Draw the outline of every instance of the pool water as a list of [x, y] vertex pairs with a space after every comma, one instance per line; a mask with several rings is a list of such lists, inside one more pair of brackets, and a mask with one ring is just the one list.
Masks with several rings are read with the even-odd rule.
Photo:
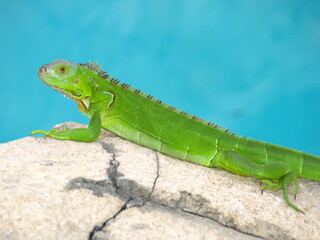
[[41, 65], [61, 58], [76, 62], [84, 63], [89, 60], [99, 62], [109, 74], [150, 94], [177, 108], [224, 126], [239, 134], [320, 155], [320, 1], [314, 1], [222, 1], [199, 0], [111, 1], [27, 1], [0, 1], [0, 52], [2, 109], [0, 120], [0, 142], [5, 142], [28, 136], [31, 131], [37, 129], [49, 129], [56, 124], [67, 121], [87, 123], [89, 119], [79, 113], [75, 103], [44, 85], [37, 77], [37, 71]]

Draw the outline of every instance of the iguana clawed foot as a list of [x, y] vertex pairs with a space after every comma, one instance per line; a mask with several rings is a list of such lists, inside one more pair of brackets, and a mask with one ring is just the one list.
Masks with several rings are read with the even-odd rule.
[[299, 190], [298, 187], [298, 183], [296, 175], [292, 172], [289, 172], [278, 180], [271, 180], [265, 179], [261, 180], [260, 187], [261, 185], [261, 194], [263, 194], [263, 191], [266, 189], [277, 191], [283, 188], [284, 198], [287, 204], [297, 211], [298, 211], [304, 214], [305, 213], [301, 210], [290, 201], [288, 195], [288, 189], [289, 185], [293, 182], [295, 183], [294, 190], [294, 199], [295, 201]]

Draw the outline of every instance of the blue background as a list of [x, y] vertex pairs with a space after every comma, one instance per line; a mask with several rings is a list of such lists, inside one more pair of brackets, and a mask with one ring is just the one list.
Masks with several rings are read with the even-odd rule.
[[110, 74], [178, 108], [226, 127], [239, 134], [320, 155], [320, 1], [224, 1], [201, 0], [105, 1], [60, 1], [16, 1], [0, 1], [0, 37], [1, 95], [0, 143], [30, 135], [30, 131], [37, 129], [49, 130], [55, 124], [67, 121], [75, 121], [88, 124], [88, 119], [77, 111], [76, 104], [44, 85], [37, 77], [38, 67], [59, 58], [77, 62], [98, 61]]

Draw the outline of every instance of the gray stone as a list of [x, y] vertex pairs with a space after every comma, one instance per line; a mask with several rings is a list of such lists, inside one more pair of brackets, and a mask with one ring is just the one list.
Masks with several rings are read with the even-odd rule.
[[276, 192], [270, 191], [266, 191], [261, 195], [258, 179], [239, 176], [220, 169], [212, 169], [191, 164], [185, 164], [184, 162], [159, 154], [160, 172], [158, 180], [151, 199], [157, 203], [190, 212], [213, 219], [226, 226], [231, 227], [243, 232], [269, 239], [320, 239], [320, 231], [315, 231], [320, 225], [320, 185], [318, 181], [300, 179], [300, 192], [295, 202], [293, 199], [293, 193], [290, 194], [291, 199], [300, 207], [305, 211], [305, 214], [300, 213], [287, 206], [284, 200], [282, 191]]
[[[89, 143], [56, 140], [51, 138], [42, 138], [29, 137], [6, 143], [0, 145], [0, 239], [214, 239], [253, 239], [257, 237], [272, 239], [320, 239], [319, 229], [320, 223], [320, 181], [300, 180], [300, 194], [295, 202], [306, 214], [298, 213], [286, 205], [281, 191], [277, 192], [267, 191], [261, 196], [258, 180], [239, 176], [220, 169], [212, 169], [175, 159], [124, 140], [104, 130], [97, 142]], [[71, 128], [85, 126], [73, 123], [68, 123], [56, 126], [60, 129], [64, 126]]]
[[88, 239], [90, 233], [95, 225], [101, 225], [104, 221], [117, 213], [125, 203], [113, 190], [113, 183], [108, 179], [106, 171], [112, 156], [103, 149], [100, 143], [86, 143], [67, 141], [59, 141], [49, 138], [40, 138], [28, 137], [0, 145], [0, 239], [10, 240], [27, 239]]
[[108, 239], [117, 240], [148, 240], [164, 240], [173, 239], [194, 240], [198, 239], [205, 240], [225, 240], [229, 239], [238, 240], [254, 240], [258, 238], [242, 233], [240, 233], [234, 229], [225, 227], [210, 219], [183, 212], [179, 210], [168, 208], [154, 204], [148, 203], [139, 208], [135, 207], [130, 208], [120, 213], [113, 222], [100, 231], [96, 233], [93, 239], [98, 240], [104, 240]]

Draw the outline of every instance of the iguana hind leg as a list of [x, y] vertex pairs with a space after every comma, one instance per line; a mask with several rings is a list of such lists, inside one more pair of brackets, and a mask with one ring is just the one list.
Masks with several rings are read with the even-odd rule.
[[253, 177], [257, 178], [262, 179], [263, 184], [262, 189], [267, 189], [275, 191], [282, 189], [284, 194], [284, 198], [287, 204], [294, 209], [298, 211], [302, 212], [299, 208], [294, 205], [289, 199], [288, 194], [288, 189], [289, 185], [293, 182], [295, 183], [294, 194], [296, 195], [298, 192], [298, 186], [297, 175], [292, 171], [290, 167], [283, 163], [277, 162], [273, 162], [265, 164], [257, 164], [246, 157], [242, 155], [235, 151], [230, 150], [222, 151], [215, 156], [212, 162], [211, 166], [216, 167], [222, 168], [240, 175]]
[[283, 190], [284, 198], [287, 204], [294, 209], [302, 213], [305, 213], [302, 211], [289, 200], [288, 193], [288, 188], [291, 183], [294, 182], [295, 186], [294, 187], [294, 193], [295, 199], [298, 192], [298, 182], [296, 174], [292, 172], [290, 172], [285, 175], [281, 177], [278, 181], [274, 181], [272, 182], [266, 179], [262, 180], [263, 185], [262, 186], [262, 190], [267, 189], [276, 191], [282, 188]]

